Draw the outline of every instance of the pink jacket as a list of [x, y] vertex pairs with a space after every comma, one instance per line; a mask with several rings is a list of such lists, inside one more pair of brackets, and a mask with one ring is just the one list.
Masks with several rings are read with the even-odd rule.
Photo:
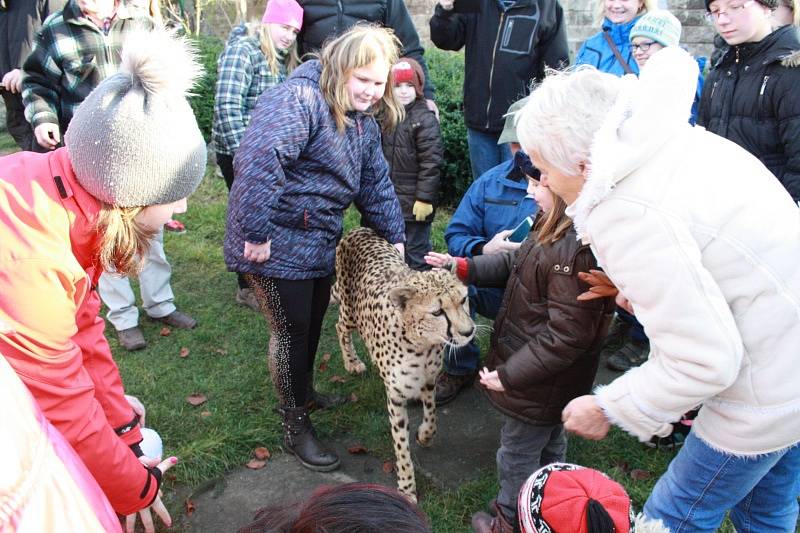
[[47, 154], [21, 152], [0, 159], [0, 301], [0, 321], [6, 322], [16, 333], [0, 335], [0, 351], [29, 389], [47, 418], [64, 436], [81, 458], [119, 514], [129, 514], [150, 504], [156, 495], [158, 482], [141, 464], [128, 446], [141, 440], [138, 422], [124, 395], [119, 372], [103, 333], [105, 322], [98, 316], [100, 301], [94, 288], [101, 270], [97, 264], [98, 235], [94, 225], [101, 204], [83, 189], [75, 178], [66, 147]]

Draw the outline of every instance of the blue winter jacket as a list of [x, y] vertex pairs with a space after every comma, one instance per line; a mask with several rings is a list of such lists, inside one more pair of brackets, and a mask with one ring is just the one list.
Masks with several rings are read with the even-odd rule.
[[613, 24], [607, 18], [603, 20], [602, 30], [585, 41], [577, 53], [575, 61], [575, 65], [586, 64], [591, 65], [603, 72], [621, 76], [627, 73], [616, 57], [604, 36], [604, 32], [608, 32], [619, 51], [630, 67], [633, 73], [638, 75], [639, 71], [638, 65], [633, 57], [629, 37], [631, 30], [640, 17], [637, 17], [625, 24]]
[[534, 199], [527, 195], [527, 179], [514, 166], [514, 160], [511, 159], [487, 171], [472, 183], [459, 204], [445, 232], [445, 237], [450, 255], [458, 257], [473, 257], [473, 250], [477, 244], [484, 244], [500, 231], [516, 227], [525, 217], [535, 214], [538, 207]]
[[[284, 279], [311, 279], [331, 275], [334, 270], [335, 246], [341, 235], [344, 210], [353, 202], [362, 214], [362, 222], [392, 243], [404, 242], [404, 225], [399, 203], [390, 179], [388, 166], [382, 152], [379, 127], [371, 116], [361, 113], [348, 114], [353, 123], [340, 133], [319, 87], [321, 64], [315, 59], [298, 67], [284, 83], [266, 91], [259, 99], [250, 123], [234, 159], [235, 178], [229, 199], [224, 255], [228, 270]], [[244, 241], [258, 244], [271, 240], [271, 256], [266, 262], [256, 263], [243, 259]]]

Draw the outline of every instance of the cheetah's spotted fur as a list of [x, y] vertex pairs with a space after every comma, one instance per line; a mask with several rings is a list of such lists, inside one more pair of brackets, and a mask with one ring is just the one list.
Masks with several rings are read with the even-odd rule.
[[334, 299], [339, 301], [339, 319], [336, 327], [346, 370], [353, 374], [365, 372], [365, 366], [356, 353], [352, 341], [352, 330], [358, 330], [386, 388], [387, 404], [395, 450], [399, 490], [412, 498], [416, 498], [416, 486], [410, 452], [406, 400], [420, 398], [423, 405], [423, 420], [415, 436], [420, 445], [428, 446], [436, 432], [434, 392], [436, 378], [441, 371], [443, 350], [446, 344], [461, 346], [469, 342], [476, 328], [468, 313], [467, 288], [450, 273], [444, 271], [414, 272], [406, 265], [394, 247], [379, 237], [371, 229], [361, 228], [351, 232], [338, 244], [336, 260], [336, 282], [333, 288]]

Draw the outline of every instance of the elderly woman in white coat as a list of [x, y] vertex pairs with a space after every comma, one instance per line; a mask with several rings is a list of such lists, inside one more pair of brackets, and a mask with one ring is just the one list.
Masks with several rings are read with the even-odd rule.
[[628, 301], [651, 341], [649, 361], [589, 395], [574, 399], [562, 413], [566, 429], [587, 438], [602, 439], [614, 423], [643, 441], [669, 434], [673, 422], [690, 409], [703, 404], [687, 441], [657, 484], [643, 509], [648, 518], [661, 519], [673, 533], [715, 531], [728, 511], [737, 531], [794, 531], [798, 513], [800, 469], [800, 301], [800, 212], [778, 180], [755, 158], [735, 144], [687, 123], [699, 73], [693, 59], [678, 47], [667, 47], [649, 60], [638, 80], [631, 76], [619, 78], [590, 69], [551, 76], [536, 90], [518, 120], [520, 142], [542, 173], [543, 182], [566, 201], [580, 237], [590, 244], [601, 266]]

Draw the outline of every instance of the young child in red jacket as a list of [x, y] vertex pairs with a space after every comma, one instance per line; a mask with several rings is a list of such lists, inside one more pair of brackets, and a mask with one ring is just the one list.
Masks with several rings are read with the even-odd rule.
[[612, 298], [578, 299], [589, 287], [577, 274], [598, 268], [590, 248], [577, 242], [572, 222], [565, 214], [566, 204], [548, 188], [529, 176], [529, 190], [542, 211], [528, 237], [516, 251], [470, 258], [454, 258], [446, 254], [430, 252], [425, 258], [431, 266], [449, 268], [465, 283], [488, 286], [505, 286], [504, 298], [495, 321], [486, 367], [479, 372], [480, 382], [490, 401], [504, 416], [497, 459], [499, 490], [495, 503], [496, 518], [482, 511], [473, 515], [472, 526], [476, 532], [512, 532], [517, 521], [517, 495], [528, 474], [547, 464], [565, 461], [567, 442], [560, 414], [569, 401], [590, 391], [597, 370], [600, 349], [613, 314], [614, 304]]
[[152, 504], [168, 525], [170, 519], [158, 497], [162, 473], [177, 461], [174, 457], [160, 463], [141, 454], [138, 416], [125, 398], [120, 375], [103, 332], [105, 322], [98, 316], [100, 300], [95, 289], [99, 276], [104, 269], [132, 275], [139, 270], [150, 239], [174, 213], [186, 210], [186, 198], [197, 188], [206, 168], [206, 146], [186, 97], [201, 70], [185, 42], [160, 31], [130, 36], [122, 53], [122, 70], [99, 84], [78, 107], [65, 136], [65, 147], [43, 154], [22, 152], [0, 159], [0, 319], [8, 327], [0, 336], [0, 352], [30, 391], [48, 421], [64, 435], [97, 482], [118, 514], [129, 515]]

